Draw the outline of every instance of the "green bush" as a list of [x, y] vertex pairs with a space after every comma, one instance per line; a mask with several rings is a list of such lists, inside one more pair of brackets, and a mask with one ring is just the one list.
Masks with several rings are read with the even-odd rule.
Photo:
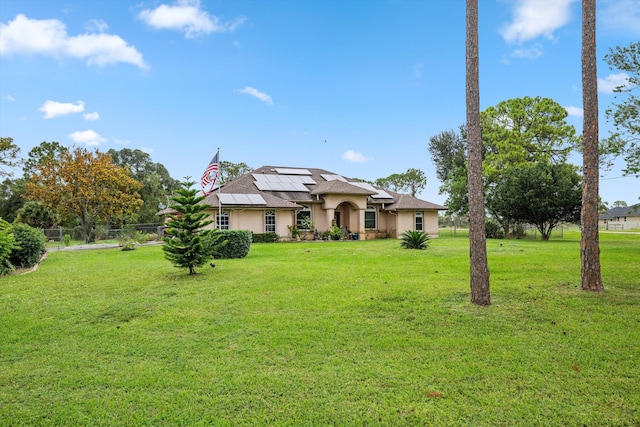
[[212, 252], [215, 259], [243, 258], [247, 256], [250, 250], [250, 246], [252, 241], [252, 233], [248, 230], [215, 230], [212, 234], [214, 242], [220, 242], [225, 241], [226, 243]]
[[343, 230], [341, 228], [334, 225], [329, 229], [323, 232], [322, 235], [322, 239], [325, 240], [340, 240], [345, 237]]
[[490, 218], [485, 221], [485, 228], [486, 238], [497, 239], [502, 239], [505, 237], [503, 227], [494, 219]]
[[69, 234], [65, 234], [62, 239], [62, 244], [63, 242], [64, 246], [70, 246], [71, 244], [71, 236]]
[[11, 231], [19, 248], [12, 250], [10, 257], [10, 261], [14, 266], [21, 267], [31, 267], [37, 264], [45, 251], [46, 239], [43, 233], [39, 230], [25, 224], [20, 223], [12, 224]]
[[428, 234], [422, 231], [417, 231], [409, 230], [404, 232], [401, 236], [402, 238], [401, 247], [407, 249], [420, 249], [418, 250], [426, 249], [428, 246], [430, 238], [429, 238]]
[[136, 249], [137, 248], [137, 244], [138, 242], [134, 239], [130, 237], [124, 237], [120, 239], [119, 240], [119, 247], [120, 247], [122, 251], [131, 251]]
[[12, 251], [17, 248], [14, 237], [10, 229], [10, 225], [7, 221], [0, 219], [0, 276], [9, 273], [14, 270], [14, 266], [10, 261], [10, 256]]
[[279, 241], [279, 237], [276, 233], [270, 232], [267, 233], [262, 233], [252, 234], [252, 242], [255, 243], [273, 243]]

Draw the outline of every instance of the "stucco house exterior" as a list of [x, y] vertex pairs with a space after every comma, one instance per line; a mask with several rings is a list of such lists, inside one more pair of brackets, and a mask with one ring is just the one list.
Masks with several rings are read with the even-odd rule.
[[[214, 221], [212, 228], [236, 230], [250, 230], [254, 233], [274, 232], [282, 239], [291, 238], [290, 227], [296, 226], [301, 229], [303, 239], [313, 239], [334, 225], [348, 231], [356, 239], [372, 239], [390, 237], [400, 237], [406, 230], [418, 230], [426, 232], [432, 237], [438, 237], [438, 211], [447, 209], [442, 206], [410, 196], [389, 191], [322, 169], [266, 166], [262, 166], [223, 185], [209, 194], [203, 202], [211, 206], [207, 211]], [[304, 224], [308, 224], [311, 218], [312, 228], [305, 230]]]
[[599, 215], [599, 228], [607, 230], [624, 230], [640, 228], [640, 203], [633, 206], [613, 208], [608, 210], [607, 213]]

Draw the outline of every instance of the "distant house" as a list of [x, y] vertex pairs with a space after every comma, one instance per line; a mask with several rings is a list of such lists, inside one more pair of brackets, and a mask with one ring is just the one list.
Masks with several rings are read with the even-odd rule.
[[640, 203], [632, 206], [613, 208], [608, 210], [607, 213], [599, 215], [599, 228], [607, 230], [626, 230], [634, 228], [640, 228]]
[[[209, 212], [214, 222], [211, 227], [234, 230], [247, 229], [255, 233], [273, 232], [283, 239], [291, 238], [291, 228], [296, 227], [302, 231], [302, 237], [309, 240], [319, 236], [334, 225], [343, 229], [356, 239], [373, 239], [389, 237], [398, 237], [407, 230], [423, 231], [434, 237], [438, 237], [438, 212], [446, 207], [406, 195], [396, 193], [322, 169], [263, 166], [227, 183], [207, 196], [204, 202], [212, 207]], [[312, 228], [307, 227], [311, 220]]]

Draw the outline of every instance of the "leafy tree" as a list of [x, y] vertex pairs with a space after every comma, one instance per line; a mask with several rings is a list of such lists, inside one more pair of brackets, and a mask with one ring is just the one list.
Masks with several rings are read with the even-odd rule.
[[0, 217], [10, 222], [13, 222], [19, 209], [24, 205], [25, 201], [23, 195], [25, 191], [25, 184], [26, 180], [22, 178], [13, 179], [7, 178], [0, 183]]
[[624, 71], [628, 77], [627, 84], [617, 87], [614, 91], [619, 102], [613, 103], [611, 108], [606, 110], [606, 117], [613, 122], [616, 130], [608, 139], [608, 151], [625, 156], [627, 166], [624, 170], [625, 174], [634, 174], [640, 177], [640, 99], [634, 92], [640, 85], [640, 42], [632, 42], [629, 46], [612, 48], [604, 58], [610, 68]]
[[431, 155], [432, 160], [436, 166], [436, 174], [438, 178], [442, 183], [439, 189], [440, 194], [447, 193], [448, 197], [446, 205], [450, 214], [464, 215], [468, 213], [468, 206], [467, 167], [466, 163], [467, 155], [466, 147], [467, 143], [467, 137], [466, 126], [463, 125], [459, 127], [459, 133], [454, 130], [444, 131], [430, 138], [428, 149]]
[[427, 181], [426, 177], [422, 171], [418, 169], [410, 168], [406, 172], [398, 174], [393, 174], [385, 178], [380, 178], [375, 181], [375, 185], [394, 192], [403, 193], [407, 193], [415, 197], [417, 193], [421, 192], [426, 187]]
[[[559, 163], [565, 162], [569, 153], [579, 142], [575, 128], [566, 122], [567, 114], [566, 109], [551, 99], [538, 97], [523, 97], [500, 102], [495, 106], [489, 107], [481, 113], [482, 133], [482, 146], [480, 154], [482, 158], [484, 188], [492, 186], [507, 169], [526, 163], [541, 161]], [[429, 150], [439, 178], [443, 183], [439, 192], [448, 194], [447, 206], [450, 213], [464, 214], [468, 212], [467, 164], [464, 160], [466, 152], [467, 129], [462, 125], [458, 133], [452, 130], [443, 132], [431, 138], [429, 144]], [[498, 217], [507, 229], [508, 224]]]
[[470, 277], [471, 303], [478, 305], [490, 305], [489, 268], [487, 258], [485, 228], [485, 208], [483, 190], [482, 140], [480, 106], [478, 30], [478, 0], [466, 0], [466, 111], [468, 140], [467, 145], [468, 160], [467, 165], [468, 180], [470, 255]]
[[196, 273], [195, 268], [203, 266], [212, 259], [214, 251], [221, 245], [216, 245], [217, 241], [212, 237], [212, 230], [203, 229], [214, 221], [210, 219], [206, 219], [209, 215], [203, 211], [211, 206], [201, 203], [206, 196], [197, 196], [199, 191], [192, 188], [196, 183], [187, 176], [172, 199], [175, 203], [169, 206], [178, 213], [168, 215], [169, 219], [164, 239], [166, 243], [162, 248], [166, 258], [175, 266], [179, 268], [188, 268], [190, 276]]
[[139, 194], [144, 202], [137, 214], [137, 221], [141, 223], [153, 223], [158, 221], [157, 213], [160, 205], [167, 205], [171, 196], [179, 187], [179, 182], [171, 177], [165, 166], [160, 163], [154, 163], [149, 154], [137, 149], [130, 149], [126, 148], [118, 151], [111, 149], [107, 152], [113, 159], [116, 164], [130, 169], [134, 179], [142, 184]]
[[0, 177], [6, 176], [4, 177], [12, 176], [10, 169], [20, 165], [21, 161], [18, 157], [20, 149], [17, 145], [13, 143], [13, 138], [7, 137], [0, 137]]
[[494, 106], [487, 108], [482, 114], [482, 135], [485, 151], [483, 165], [490, 182], [494, 176], [500, 174], [510, 167], [530, 162], [547, 161], [555, 163], [565, 162], [569, 153], [575, 148], [578, 142], [575, 129], [565, 121], [568, 116], [566, 109], [552, 99], [546, 98], [525, 96], [525, 97], [503, 101]]
[[19, 223], [23, 223], [35, 228], [41, 229], [54, 228], [59, 224], [60, 220], [59, 215], [56, 209], [49, 207], [38, 201], [27, 201], [24, 205], [17, 213], [15, 222]]
[[254, 169], [243, 162], [235, 163], [223, 160], [219, 162], [219, 179], [222, 184], [227, 183], [253, 170]]
[[615, 201], [614, 203], [613, 201], [612, 207], [615, 208], [626, 207], [628, 206], [626, 202], [624, 201]]
[[580, 214], [582, 194], [581, 179], [573, 166], [566, 164], [553, 164], [545, 162], [526, 164], [509, 169], [501, 178], [489, 194], [487, 204], [504, 218], [513, 223], [526, 223], [534, 225], [541, 234], [543, 240], [548, 240], [553, 229], [562, 222], [576, 222], [579, 218]]
[[86, 243], [95, 241], [96, 233], [96, 225], [118, 215], [135, 213], [142, 203], [138, 191], [142, 185], [133, 179], [128, 170], [114, 163], [110, 155], [96, 151], [92, 152], [82, 148], [77, 148], [71, 152], [62, 153], [59, 161], [51, 158], [44, 159], [43, 163], [36, 166], [36, 171], [26, 185], [26, 197], [30, 200], [40, 201], [47, 206], [54, 207], [62, 214], [76, 217], [80, 224]]
[[466, 168], [466, 148], [467, 134], [465, 125], [461, 125], [458, 132], [452, 129], [447, 131], [444, 131], [430, 138], [428, 148], [433, 161], [436, 166], [436, 176], [441, 182], [445, 183], [454, 172], [459, 168]]
[[601, 275], [598, 214], [599, 200], [599, 161], [598, 116], [597, 66], [596, 47], [596, 0], [582, 0], [582, 52], [581, 56], [582, 72], [582, 88], [584, 115], [583, 120], [583, 178], [581, 224], [581, 289], [600, 292], [604, 291]]
[[29, 151], [27, 160], [25, 162], [23, 168], [23, 174], [27, 179], [37, 171], [37, 166], [43, 164], [47, 159], [60, 160], [63, 153], [68, 153], [68, 149], [56, 141], [48, 142], [44, 141]]
[[10, 256], [13, 251], [18, 248], [14, 236], [11, 232], [11, 225], [4, 219], [0, 218], [0, 276], [7, 274], [13, 271], [15, 268], [10, 261]]

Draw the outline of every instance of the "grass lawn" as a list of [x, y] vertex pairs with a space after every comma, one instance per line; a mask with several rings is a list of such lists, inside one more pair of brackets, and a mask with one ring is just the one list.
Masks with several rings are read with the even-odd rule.
[[194, 277], [169, 265], [159, 247], [143, 247], [126, 253], [116, 249], [51, 253], [35, 273], [0, 278], [0, 425], [230, 425], [313, 425], [640, 426], [640, 235], [601, 234], [604, 294], [580, 292], [579, 234], [565, 231], [564, 238], [547, 242], [524, 240], [487, 241], [493, 306], [480, 308], [469, 305], [468, 239], [463, 236], [435, 238], [427, 251], [403, 250], [397, 240], [254, 244], [247, 259], [220, 260]]

